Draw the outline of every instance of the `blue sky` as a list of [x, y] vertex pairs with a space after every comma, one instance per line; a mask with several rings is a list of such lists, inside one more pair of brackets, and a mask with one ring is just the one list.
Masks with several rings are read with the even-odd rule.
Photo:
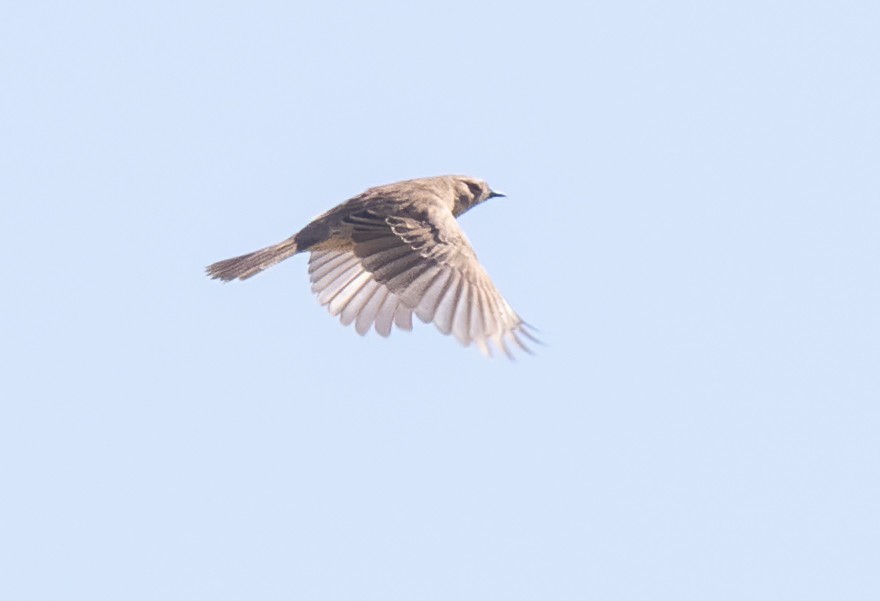
[[[880, 318], [880, 183], [880, 37], [880, 7], [869, 2], [394, 3], [160, 3], [28, 2], [5, 7], [0, 22], [0, 214], [3, 222], [0, 414], [0, 597], [7, 599], [766, 599], [876, 599], [880, 594]], [[486, 359], [425, 325], [383, 339], [344, 328], [312, 299], [302, 255], [248, 282], [222, 285], [202, 276], [205, 264], [282, 240], [328, 208], [372, 185], [446, 172], [480, 176], [508, 194], [463, 216], [462, 225], [499, 289], [548, 344], [514, 363]]]

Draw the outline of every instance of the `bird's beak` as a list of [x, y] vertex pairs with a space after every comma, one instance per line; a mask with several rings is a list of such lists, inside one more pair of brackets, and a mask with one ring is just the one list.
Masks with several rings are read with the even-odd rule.
[[506, 197], [506, 194], [503, 193], [499, 191], [490, 191], [488, 198], [501, 197]]

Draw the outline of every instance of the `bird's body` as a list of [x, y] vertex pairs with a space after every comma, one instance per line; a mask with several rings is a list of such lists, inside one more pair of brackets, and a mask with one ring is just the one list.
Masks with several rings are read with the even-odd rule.
[[224, 280], [246, 279], [297, 253], [310, 251], [309, 272], [313, 290], [323, 304], [346, 325], [355, 323], [358, 333], [365, 334], [372, 326], [380, 335], [389, 336], [393, 323], [402, 329], [411, 330], [413, 312], [424, 322], [433, 322], [443, 334], [454, 333], [462, 344], [476, 343], [484, 353], [491, 354], [490, 341], [509, 354], [509, 341], [528, 351], [520, 335], [534, 340], [526, 330], [526, 325], [501, 296], [478, 261], [456, 218], [477, 204], [501, 194], [492, 191], [483, 180], [462, 176], [440, 176], [404, 181], [372, 188], [317, 217], [295, 235], [280, 243], [248, 254], [212, 264], [206, 270], [212, 278]]

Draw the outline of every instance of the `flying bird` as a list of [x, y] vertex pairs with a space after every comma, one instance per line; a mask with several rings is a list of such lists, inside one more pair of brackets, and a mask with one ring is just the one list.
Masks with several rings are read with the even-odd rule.
[[529, 327], [503, 298], [483, 268], [456, 218], [476, 205], [504, 194], [492, 190], [485, 181], [473, 177], [448, 175], [402, 181], [369, 189], [319, 216], [294, 235], [276, 245], [210, 265], [206, 271], [211, 278], [227, 281], [236, 279], [245, 280], [298, 253], [309, 251], [309, 277], [319, 302], [346, 325], [355, 324], [356, 331], [363, 336], [372, 328], [386, 338], [394, 325], [403, 330], [411, 330], [413, 313], [425, 323], [433, 322], [442, 334], [453, 334], [464, 346], [475, 343], [485, 355], [491, 355], [493, 344], [510, 357], [512, 344], [531, 353], [523, 338], [538, 342], [529, 331]]

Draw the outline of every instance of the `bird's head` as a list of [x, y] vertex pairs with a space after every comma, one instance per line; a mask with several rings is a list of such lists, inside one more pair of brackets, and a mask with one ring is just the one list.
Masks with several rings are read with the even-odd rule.
[[453, 212], [456, 217], [474, 206], [494, 197], [503, 197], [506, 195], [500, 192], [493, 191], [485, 181], [480, 179], [466, 176], [453, 176], [452, 179], [455, 202]]

